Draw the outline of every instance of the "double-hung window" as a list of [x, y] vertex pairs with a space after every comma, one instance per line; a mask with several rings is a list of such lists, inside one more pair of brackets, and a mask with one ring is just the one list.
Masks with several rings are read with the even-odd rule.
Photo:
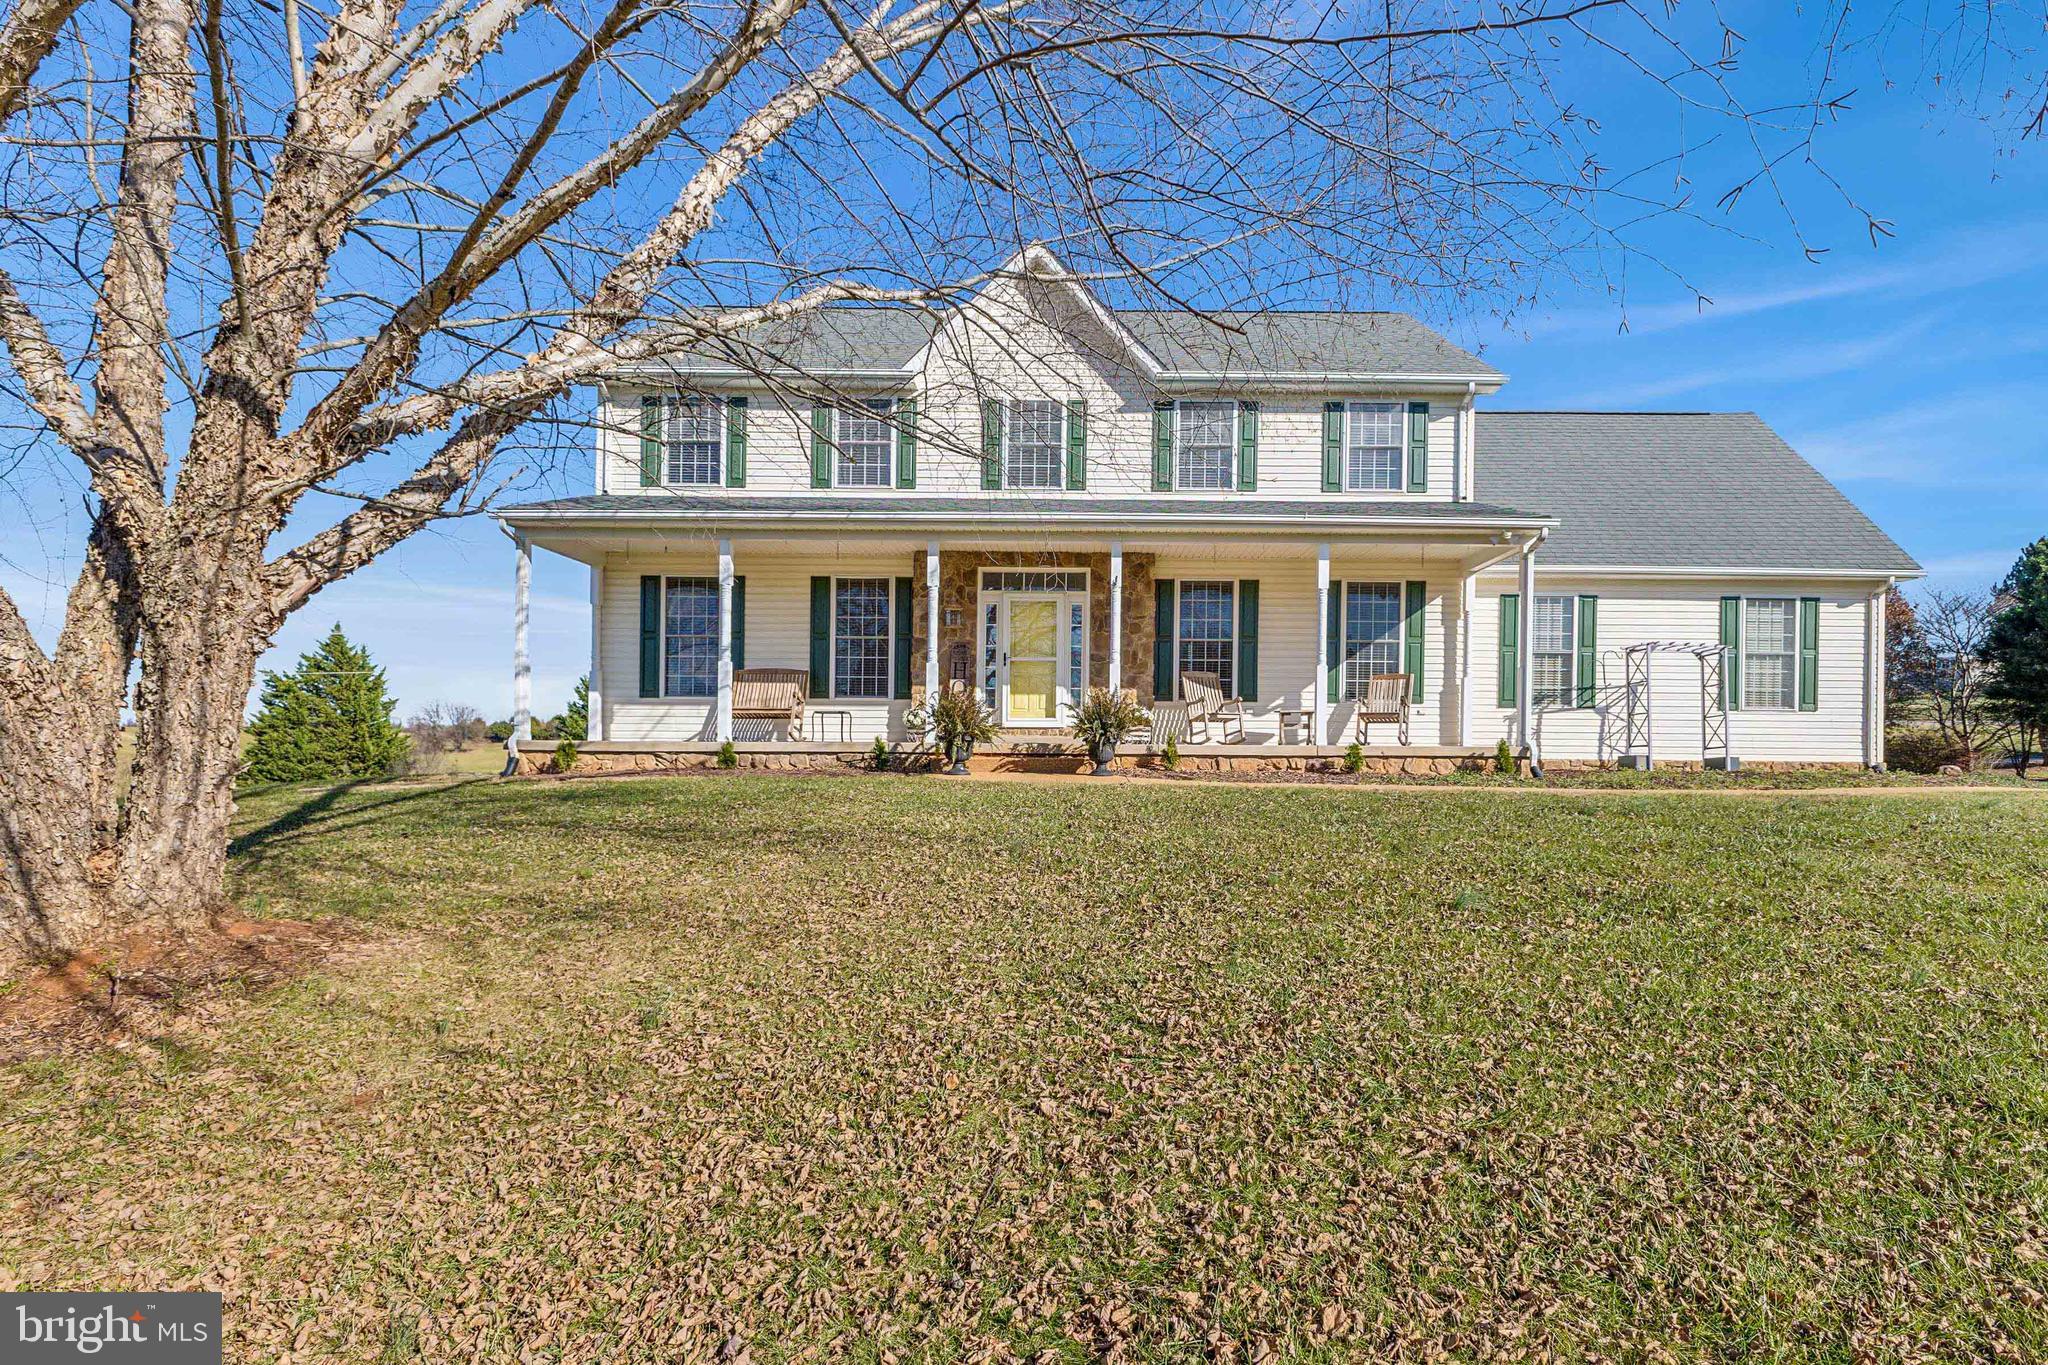
[[1191, 671], [1213, 673], [1219, 678], [1225, 697], [1235, 696], [1235, 583], [1227, 581], [1182, 581], [1179, 585], [1176, 630], [1176, 658], [1178, 674]]
[[1798, 655], [1798, 602], [1792, 598], [1748, 598], [1743, 601], [1742, 636], [1742, 705], [1748, 709], [1794, 709], [1796, 702]]
[[1343, 638], [1343, 697], [1351, 701], [1365, 695], [1368, 680], [1375, 674], [1400, 673], [1402, 612], [1400, 583], [1345, 582], [1344, 587]]
[[832, 649], [833, 696], [839, 698], [888, 698], [891, 694], [891, 581], [887, 578], [850, 578], [835, 580]]
[[663, 695], [669, 697], [708, 697], [716, 692], [719, 645], [719, 580], [707, 577], [670, 577], [666, 579], [662, 623]]
[[1233, 401], [1182, 401], [1176, 407], [1175, 478], [1177, 488], [1187, 490], [1222, 490], [1235, 488], [1235, 462], [1237, 443], [1237, 404]]
[[1066, 464], [1065, 411], [1062, 403], [1054, 400], [1013, 400], [1008, 406], [1003, 455], [1004, 487], [1022, 489], [1062, 489]]
[[702, 396], [664, 397], [661, 426], [663, 481], [670, 485], [717, 485], [723, 480], [722, 461], [724, 403], [718, 399]]
[[1568, 595], [1537, 595], [1534, 600], [1532, 619], [1532, 700], [1536, 706], [1573, 706], [1577, 698], [1575, 669], [1577, 660], [1576, 599]]
[[836, 409], [835, 458], [834, 484], [839, 487], [889, 487], [894, 481], [894, 433], [888, 419], [892, 408], [891, 399], [876, 399]]
[[1346, 404], [1343, 476], [1345, 491], [1397, 491], [1405, 488], [1403, 461], [1406, 416], [1403, 403], [1354, 401]]

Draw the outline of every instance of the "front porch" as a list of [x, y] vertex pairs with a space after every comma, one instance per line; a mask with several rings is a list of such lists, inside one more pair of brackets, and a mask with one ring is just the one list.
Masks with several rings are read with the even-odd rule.
[[[1187, 772], [1334, 771], [1344, 766], [1348, 748], [1299, 744], [1195, 743], [1178, 754], [1178, 767]], [[680, 773], [718, 768], [723, 744], [705, 742], [644, 742], [594, 741], [579, 745], [574, 771], [589, 773]], [[872, 744], [825, 741], [733, 741], [734, 767], [752, 771], [823, 772], [865, 771], [874, 768]], [[1455, 771], [1490, 771], [1496, 758], [1493, 749], [1430, 745], [1361, 745], [1360, 773], [1382, 776], [1437, 776]], [[970, 773], [1085, 773], [1093, 766], [1075, 742], [1000, 740], [977, 749], [968, 765]], [[516, 742], [516, 772], [524, 776], [559, 772], [554, 741]], [[1165, 756], [1159, 748], [1143, 743], [1118, 746], [1115, 767], [1122, 769], [1157, 769], [1165, 766]], [[930, 770], [938, 766], [930, 747], [912, 745], [892, 750], [891, 767]]]
[[[646, 525], [508, 515], [520, 558], [514, 701], [522, 721], [528, 709], [523, 593], [535, 544], [580, 561], [591, 568], [591, 730], [584, 754], [635, 767], [691, 766], [729, 741], [748, 764], [790, 767], [789, 755], [866, 758], [878, 738], [896, 749], [916, 744], [907, 715], [940, 686], [971, 688], [997, 716], [1004, 742], [983, 749], [989, 760], [1068, 762], [1070, 709], [1090, 688], [1124, 689], [1155, 714], [1159, 730], [1128, 747], [1131, 762], [1155, 761], [1170, 730], [1184, 761], [1304, 766], [1337, 760], [1356, 739], [1373, 765], [1414, 763], [1426, 771], [1492, 762], [1497, 728], [1474, 728], [1473, 653], [1494, 643], [1471, 639], [1475, 582], [1480, 572], [1512, 562], [1529, 590], [1542, 531], [1475, 512], [1468, 520], [1432, 513], [1428, 525], [1303, 527], [1328, 539], [1237, 525], [1202, 531], [1132, 522], [1092, 534], [1060, 527], [986, 528], [818, 529], [651, 516]], [[735, 675], [770, 668], [804, 679], [800, 716], [771, 719], [734, 705]], [[1358, 734], [1357, 707], [1371, 677], [1402, 674], [1406, 733], [1390, 722]], [[1241, 718], [1226, 725], [1179, 714], [1193, 674], [1241, 701]], [[1525, 707], [1530, 667], [1515, 669]]]

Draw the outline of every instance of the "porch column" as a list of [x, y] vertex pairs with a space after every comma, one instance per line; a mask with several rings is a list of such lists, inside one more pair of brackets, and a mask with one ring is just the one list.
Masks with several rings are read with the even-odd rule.
[[733, 739], [732, 694], [733, 688], [732, 633], [733, 590], [734, 582], [732, 543], [728, 537], [718, 540], [719, 625], [715, 717], [715, 737], [721, 744]]
[[1318, 544], [1315, 616], [1317, 645], [1315, 666], [1310, 683], [1312, 743], [1320, 747], [1327, 742], [1327, 724], [1326, 681], [1333, 642], [1328, 628], [1330, 593], [1330, 545], [1326, 542]]
[[531, 543], [523, 534], [514, 534], [516, 552], [514, 642], [514, 715], [513, 738], [515, 742], [531, 739], [531, 671], [528, 638], [530, 609]]
[[1517, 633], [1517, 667], [1518, 683], [1516, 697], [1518, 727], [1521, 747], [1535, 765], [1540, 767], [1531, 726], [1533, 683], [1533, 631], [1535, 615], [1535, 555], [1539, 539], [1533, 536], [1524, 545], [1520, 565], [1520, 621]]
[[939, 639], [940, 613], [940, 542], [934, 537], [927, 544], [925, 567], [925, 583], [927, 598], [926, 628], [927, 644], [925, 667], [925, 694], [928, 702], [940, 693]]
[[601, 741], [603, 737], [603, 719], [601, 678], [602, 656], [602, 615], [604, 584], [604, 568], [601, 560], [589, 568], [589, 592], [591, 611], [589, 680], [588, 685], [586, 738], [591, 741]]
[[1472, 633], [1471, 623], [1475, 598], [1475, 575], [1468, 573], [1461, 578], [1459, 599], [1460, 609], [1458, 643], [1459, 664], [1457, 729], [1455, 742], [1461, 746], [1469, 745], [1471, 741], [1473, 702], [1471, 680]]
[[1122, 642], [1123, 546], [1121, 540], [1112, 542], [1109, 553], [1109, 638], [1107, 672], [1108, 688], [1113, 697], [1121, 690], [1122, 672]]

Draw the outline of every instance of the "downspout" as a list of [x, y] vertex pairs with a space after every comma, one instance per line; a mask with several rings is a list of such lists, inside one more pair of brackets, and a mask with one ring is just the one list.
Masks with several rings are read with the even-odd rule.
[[1468, 502], [1472, 500], [1474, 482], [1472, 476], [1476, 418], [1476, 382], [1467, 381], [1465, 397], [1458, 413], [1458, 437], [1454, 450], [1454, 468], [1453, 493], [1455, 501]]

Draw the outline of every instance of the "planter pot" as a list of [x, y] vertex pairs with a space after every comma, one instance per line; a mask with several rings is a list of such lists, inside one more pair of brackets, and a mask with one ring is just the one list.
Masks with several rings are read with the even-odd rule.
[[948, 770], [951, 775], [967, 775], [967, 764], [973, 752], [973, 741], [966, 739], [956, 739], [951, 746], [951, 766]]
[[1090, 757], [1094, 765], [1093, 775], [1107, 775], [1110, 771], [1110, 766], [1114, 758], [1115, 745], [1108, 741], [1097, 741], [1090, 746]]

